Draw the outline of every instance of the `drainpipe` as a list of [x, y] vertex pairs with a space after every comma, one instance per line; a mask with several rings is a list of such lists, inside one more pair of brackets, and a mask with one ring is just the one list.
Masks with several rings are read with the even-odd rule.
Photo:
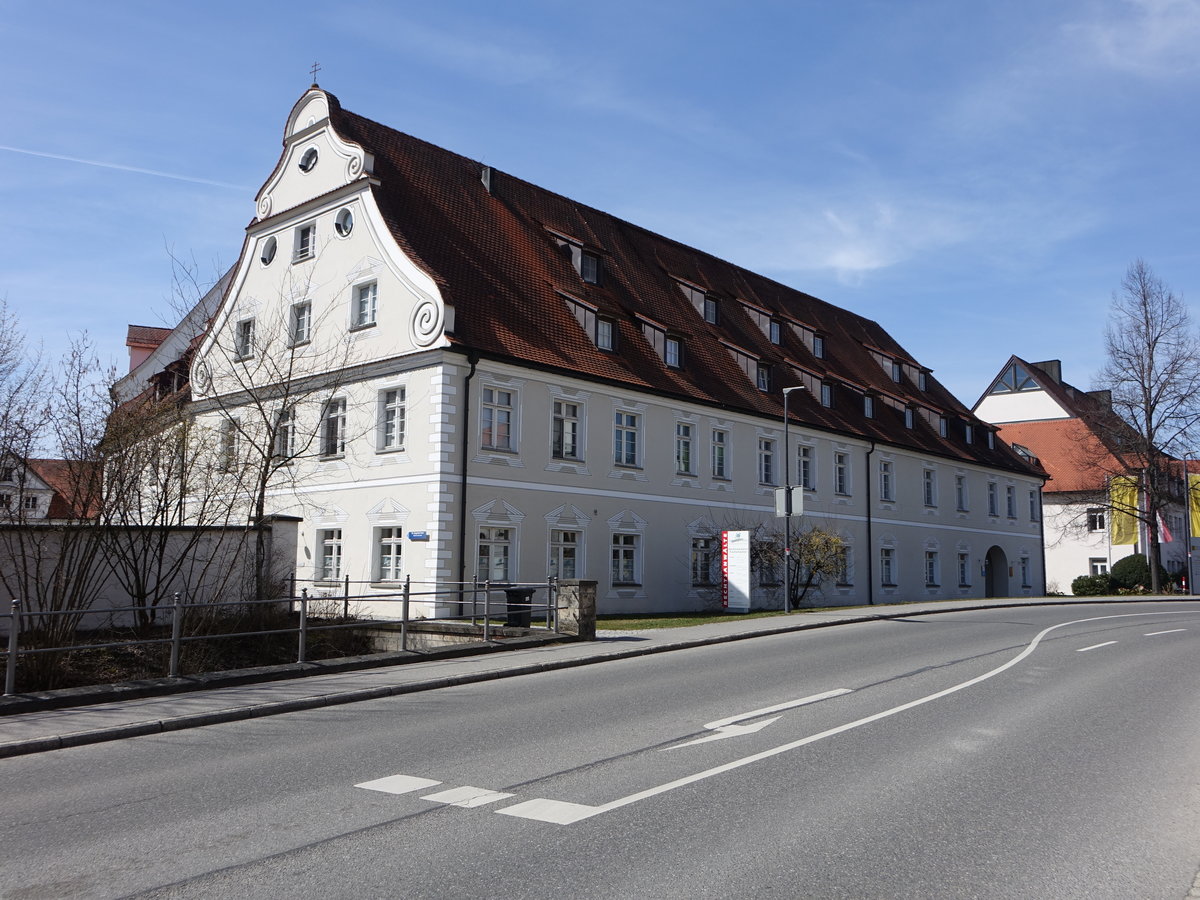
[[872, 438], [870, 447], [866, 454], [866, 524], [867, 546], [868, 604], [874, 606], [873, 553], [872, 506], [872, 495], [871, 491], [872, 475], [870, 464], [872, 455], [876, 448], [876, 443]]
[[1042, 596], [1046, 596], [1047, 590], [1046, 553], [1045, 547], [1044, 524], [1044, 507], [1043, 498], [1044, 482], [1037, 490], [1036, 497], [1037, 497], [1038, 531], [1042, 573]]
[[467, 529], [466, 525], [467, 505], [468, 467], [471, 428], [470, 412], [471, 408], [471, 381], [475, 373], [479, 357], [473, 350], [467, 357], [470, 369], [464, 380], [463, 395], [463, 408], [460, 464], [461, 472], [460, 495], [458, 518], [459, 530], [458, 548], [459, 562], [459, 580], [460, 586], [465, 583], [466, 565]]

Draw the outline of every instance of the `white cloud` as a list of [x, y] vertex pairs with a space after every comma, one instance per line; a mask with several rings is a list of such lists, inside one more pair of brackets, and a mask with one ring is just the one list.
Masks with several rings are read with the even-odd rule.
[[1122, 0], [1120, 11], [1099, 21], [1073, 23], [1066, 28], [1067, 35], [1077, 40], [1101, 62], [1115, 69], [1145, 76], [1172, 76], [1187, 75], [1200, 71], [1200, 59], [1195, 51], [1200, 41], [1200, 2], [1196, 0]]

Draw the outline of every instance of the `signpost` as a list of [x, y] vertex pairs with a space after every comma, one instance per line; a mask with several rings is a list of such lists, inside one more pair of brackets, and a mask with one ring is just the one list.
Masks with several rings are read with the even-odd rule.
[[750, 549], [751, 543], [749, 531], [723, 531], [721, 537], [722, 603], [725, 608], [733, 611], [748, 612], [750, 608], [751, 586], [751, 578]]

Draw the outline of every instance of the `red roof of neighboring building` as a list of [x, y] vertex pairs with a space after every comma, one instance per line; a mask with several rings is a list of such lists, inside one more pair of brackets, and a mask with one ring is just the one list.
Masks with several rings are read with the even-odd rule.
[[98, 484], [96, 480], [100, 468], [96, 464], [58, 459], [25, 459], [25, 465], [54, 491], [47, 514], [49, 519], [90, 519], [98, 515]]
[[1104, 489], [1107, 475], [1123, 470], [1120, 463], [1104, 446], [1085, 422], [1077, 417], [999, 425], [999, 433], [1003, 440], [1027, 447], [1037, 456], [1052, 480], [1046, 486], [1047, 492], [1089, 491]]
[[171, 333], [173, 329], [153, 326], [128, 325], [126, 346], [152, 349], [160, 345]]

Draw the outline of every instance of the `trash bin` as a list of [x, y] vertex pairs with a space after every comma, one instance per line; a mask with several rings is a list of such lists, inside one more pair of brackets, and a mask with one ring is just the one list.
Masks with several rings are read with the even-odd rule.
[[532, 597], [537, 588], [532, 587], [509, 587], [504, 589], [507, 601], [506, 627], [530, 628], [531, 624], [531, 609]]

